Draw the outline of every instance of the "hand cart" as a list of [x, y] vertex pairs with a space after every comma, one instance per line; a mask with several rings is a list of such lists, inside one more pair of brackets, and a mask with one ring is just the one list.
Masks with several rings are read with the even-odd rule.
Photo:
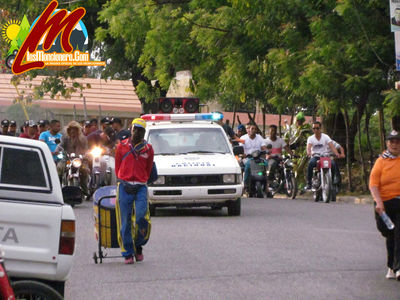
[[122, 256], [109, 256], [103, 252], [103, 249], [112, 248], [119, 248], [117, 230], [115, 208], [117, 186], [105, 186], [96, 190], [93, 196], [93, 204], [95, 224], [95, 237], [98, 242], [98, 252], [94, 252], [93, 258], [96, 265], [100, 260], [100, 264], [104, 258], [118, 258]]

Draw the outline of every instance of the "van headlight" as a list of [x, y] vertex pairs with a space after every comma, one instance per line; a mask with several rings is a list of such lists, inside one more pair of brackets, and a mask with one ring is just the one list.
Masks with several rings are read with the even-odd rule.
[[230, 184], [235, 183], [235, 174], [225, 174], [227, 175], [223, 175], [223, 183], [225, 183]]
[[77, 158], [72, 161], [72, 165], [74, 168], [78, 168], [81, 167], [82, 164], [82, 160], [78, 158]]
[[153, 182], [153, 185], [164, 185], [165, 183], [165, 176], [158, 176], [157, 180]]
[[236, 183], [240, 183], [239, 184], [242, 182], [242, 175], [240, 174], [236, 174]]

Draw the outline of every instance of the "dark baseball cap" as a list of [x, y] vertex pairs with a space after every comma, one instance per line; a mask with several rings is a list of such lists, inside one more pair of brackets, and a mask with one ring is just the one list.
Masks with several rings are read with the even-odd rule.
[[4, 127], [8, 127], [10, 122], [8, 121], [10, 120], [5, 119], [1, 121], [1, 126]]
[[400, 132], [396, 131], [397, 130], [393, 130], [388, 134], [387, 139], [387, 140], [394, 139], [400, 139]]
[[17, 125], [16, 121], [12, 120], [10, 122], [10, 126], [17, 126]]
[[30, 121], [25, 121], [24, 124], [24, 126], [34, 127], [36, 126], [37, 128], [37, 123], [33, 120], [28, 120]]
[[90, 126], [91, 125], [91, 121], [89, 120], [85, 121], [84, 121], [83, 125], [85, 126], [83, 127]]
[[122, 124], [122, 120], [121, 119], [117, 117], [113, 117], [111, 120], [111, 123], [115, 123]]
[[101, 124], [111, 124], [111, 121], [109, 117], [106, 117], [101, 120]]
[[47, 120], [39, 120], [37, 124], [37, 125], [41, 126], [45, 126], [49, 124], [49, 121]]

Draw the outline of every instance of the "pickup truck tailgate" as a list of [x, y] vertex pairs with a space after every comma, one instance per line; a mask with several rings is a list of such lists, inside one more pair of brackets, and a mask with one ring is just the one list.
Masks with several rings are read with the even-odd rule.
[[[58, 204], [49, 204], [29, 202], [0, 200], [0, 243], [5, 251], [5, 265], [11, 276], [62, 280], [68, 275], [69, 269], [58, 264], [65, 265], [65, 259], [72, 260], [72, 255], [68, 258], [58, 254], [59, 250], [60, 231], [64, 205]], [[60, 267], [67, 270], [60, 271]]]

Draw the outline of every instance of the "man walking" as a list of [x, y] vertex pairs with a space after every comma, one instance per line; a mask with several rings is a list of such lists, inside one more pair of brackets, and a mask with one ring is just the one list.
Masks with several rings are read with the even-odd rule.
[[152, 146], [144, 140], [146, 124], [142, 118], [137, 118], [132, 121], [132, 137], [121, 141], [117, 146], [115, 158], [115, 167], [116, 175], [118, 179], [116, 209], [118, 236], [118, 241], [121, 249], [121, 253], [125, 260], [125, 264], [134, 264], [134, 256], [137, 262], [143, 260], [142, 246], [146, 244], [149, 238], [151, 225], [149, 208], [147, 196], [147, 182], [149, 178], [153, 164], [154, 152]]

